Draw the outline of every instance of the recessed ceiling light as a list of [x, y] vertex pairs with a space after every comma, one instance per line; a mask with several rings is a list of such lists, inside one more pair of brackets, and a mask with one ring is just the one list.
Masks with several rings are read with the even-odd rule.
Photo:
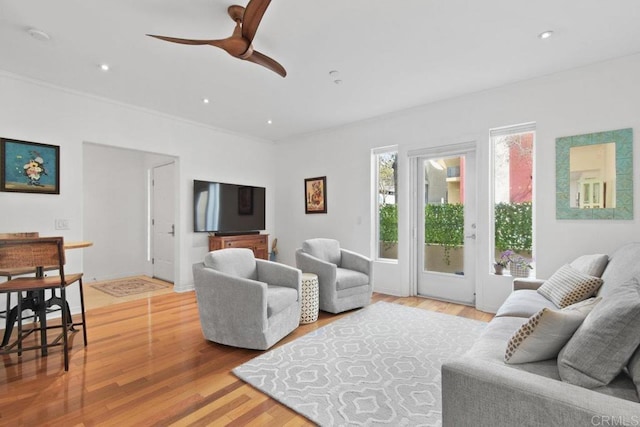
[[553, 34], [554, 32], [550, 30], [548, 30], [543, 32], [538, 35], [538, 38], [543, 39], [543, 40], [546, 39], [550, 38]]
[[29, 28], [26, 32], [34, 38], [40, 41], [49, 41], [51, 38], [47, 33], [41, 30], [34, 28]]
[[110, 67], [108, 64], [101, 64], [100, 67], [101, 70], [107, 72], [105, 71], [109, 71]]
[[273, 123], [271, 119], [270, 118], [267, 122], [267, 124], [271, 125]]
[[202, 102], [205, 104], [208, 104], [210, 102], [208, 98], [203, 98]]

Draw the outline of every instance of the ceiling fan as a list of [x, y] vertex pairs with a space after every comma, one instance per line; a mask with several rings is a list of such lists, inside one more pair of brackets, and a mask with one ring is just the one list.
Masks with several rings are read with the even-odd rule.
[[221, 48], [234, 57], [252, 62], [265, 67], [275, 72], [283, 77], [287, 74], [283, 66], [273, 59], [253, 49], [252, 42], [262, 18], [271, 0], [250, 0], [247, 5], [246, 8], [238, 5], [233, 5], [228, 7], [228, 15], [236, 22], [236, 26], [231, 36], [225, 39], [213, 40], [198, 40], [177, 38], [147, 34], [148, 36], [167, 41], [176, 43], [192, 45], [210, 45]]

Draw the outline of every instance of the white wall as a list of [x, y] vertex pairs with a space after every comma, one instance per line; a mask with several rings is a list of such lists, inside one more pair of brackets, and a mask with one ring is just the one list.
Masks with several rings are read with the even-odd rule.
[[[635, 133], [634, 177], [638, 176], [640, 113], [637, 102], [640, 97], [640, 54], [428, 105], [322, 133], [294, 138], [278, 144], [278, 206], [276, 226], [280, 249], [280, 260], [294, 265], [294, 250], [306, 238], [323, 236], [338, 238], [344, 247], [370, 254], [371, 207], [370, 202], [370, 149], [398, 143], [400, 154], [399, 236], [400, 244], [398, 265], [376, 264], [375, 290], [400, 295], [409, 295], [409, 214], [407, 210], [409, 181], [408, 150], [472, 141], [477, 141], [478, 175], [477, 308], [494, 312], [511, 290], [508, 278], [490, 275], [489, 236], [489, 164], [488, 133], [491, 128], [535, 121], [537, 125], [535, 169], [536, 276], [547, 278], [561, 265], [584, 253], [609, 253], [625, 242], [640, 241], [639, 213], [636, 208], [633, 221], [571, 221], [555, 219], [555, 137], [632, 127]], [[328, 215], [305, 215], [303, 204], [303, 178], [327, 175]], [[636, 181], [634, 196], [636, 207], [640, 198], [640, 184]]]
[[[215, 180], [265, 186], [267, 190], [267, 232], [274, 230], [275, 182], [273, 167], [275, 161], [273, 143], [229, 133], [139, 109], [37, 83], [0, 71], [0, 93], [3, 101], [0, 105], [0, 136], [60, 146], [61, 195], [43, 195], [0, 192], [0, 231], [38, 231], [44, 236], [61, 235], [67, 240], [83, 240], [83, 221], [94, 220], [83, 215], [83, 177], [85, 169], [92, 166], [83, 163], [83, 142], [89, 142], [174, 156], [178, 159], [177, 188], [179, 199], [176, 228], [178, 245], [177, 254], [176, 291], [191, 289], [193, 282], [191, 267], [193, 263], [201, 261], [207, 250], [207, 234], [192, 232], [192, 179]], [[88, 249], [69, 251], [67, 259], [68, 271], [81, 271], [83, 251], [92, 251]], [[55, 218], [70, 219], [70, 230], [60, 231], [54, 229]], [[75, 298], [75, 292], [70, 292], [71, 298]]]

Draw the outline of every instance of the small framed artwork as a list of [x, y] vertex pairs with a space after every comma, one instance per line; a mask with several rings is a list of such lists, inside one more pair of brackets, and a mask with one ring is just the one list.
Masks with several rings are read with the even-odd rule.
[[50, 145], [4, 138], [0, 138], [0, 191], [53, 194], [60, 194], [59, 180], [59, 146]]
[[238, 211], [239, 215], [253, 215], [253, 187], [243, 186], [238, 188]]
[[305, 214], [320, 213], [327, 213], [326, 184], [326, 175], [325, 177], [309, 178], [305, 180]]

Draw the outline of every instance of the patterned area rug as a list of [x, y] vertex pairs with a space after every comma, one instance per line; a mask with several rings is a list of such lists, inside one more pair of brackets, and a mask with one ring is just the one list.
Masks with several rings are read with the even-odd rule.
[[352, 425], [441, 426], [441, 380], [440, 369], [443, 361], [454, 358], [468, 350], [484, 328], [487, 323], [385, 302], [379, 302], [261, 355], [234, 369], [233, 373], [243, 380], [321, 426]]
[[91, 286], [114, 297], [122, 297], [163, 289], [172, 285], [168, 284], [163, 284], [141, 277], [137, 277], [133, 278], [126, 278], [107, 282], [92, 284]]

